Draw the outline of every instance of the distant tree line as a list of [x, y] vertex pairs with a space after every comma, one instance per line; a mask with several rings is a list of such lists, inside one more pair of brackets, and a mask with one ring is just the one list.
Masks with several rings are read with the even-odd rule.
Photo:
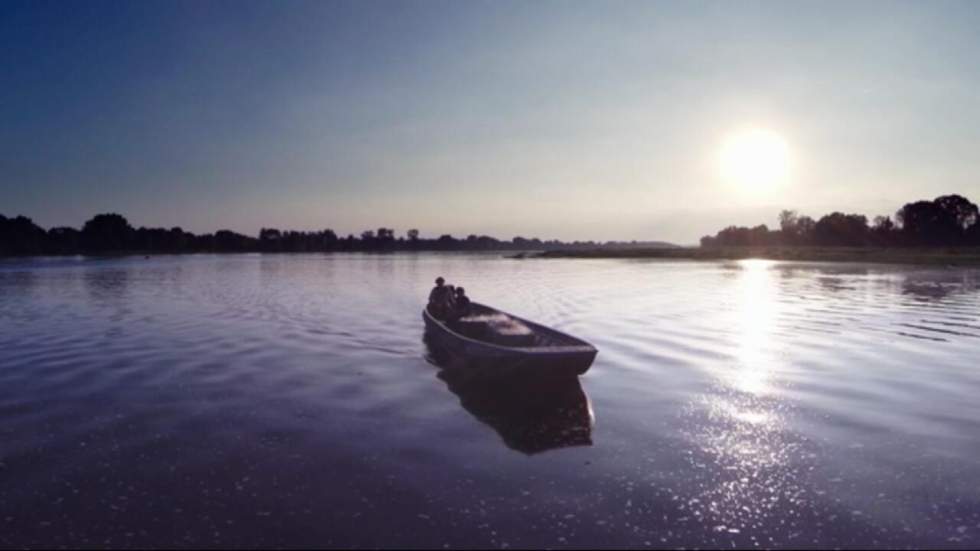
[[57, 227], [45, 230], [23, 215], [11, 219], [0, 214], [0, 256], [147, 253], [262, 252], [425, 251], [519, 251], [646, 247], [671, 245], [658, 242], [604, 242], [584, 241], [567, 242], [519, 237], [504, 241], [485, 235], [471, 235], [460, 239], [448, 234], [435, 238], [422, 238], [418, 229], [409, 229], [404, 236], [396, 236], [394, 229], [383, 227], [356, 235], [339, 236], [330, 229], [307, 232], [262, 228], [257, 237], [243, 235], [229, 230], [197, 235], [176, 227], [170, 229], [141, 227], [135, 230], [122, 215], [112, 213], [98, 215], [86, 222], [80, 230], [69, 227]]
[[959, 195], [945, 195], [930, 201], [918, 201], [906, 204], [893, 217], [877, 216], [870, 223], [864, 215], [835, 212], [815, 220], [791, 210], [783, 210], [779, 216], [779, 229], [770, 230], [765, 224], [751, 228], [731, 226], [720, 231], [715, 236], [706, 236], [701, 239], [701, 247], [748, 246], [779, 246], [918, 247], [980, 246], [980, 217], [977, 205]]

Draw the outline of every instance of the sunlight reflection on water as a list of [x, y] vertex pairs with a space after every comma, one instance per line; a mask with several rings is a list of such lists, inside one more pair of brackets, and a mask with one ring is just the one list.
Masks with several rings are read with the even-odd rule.
[[755, 395], [760, 395], [770, 391], [769, 381], [776, 358], [770, 337], [778, 314], [777, 290], [771, 270], [773, 261], [749, 259], [738, 262], [742, 270], [738, 283], [740, 298], [740, 304], [736, 314], [735, 326], [738, 330], [738, 339], [739, 346], [737, 371], [734, 376], [734, 387], [742, 391]]
[[[688, 435], [698, 447], [699, 454], [692, 454], [691, 462], [694, 469], [703, 469], [705, 462], [719, 467], [705, 482], [699, 496], [689, 500], [685, 507], [697, 518], [710, 519], [716, 533], [728, 535], [748, 534], [756, 545], [755, 533], [787, 505], [798, 505], [803, 492], [798, 482], [798, 470], [804, 466], [799, 453], [799, 443], [788, 440], [780, 410], [784, 401], [770, 381], [780, 362], [773, 333], [780, 313], [779, 290], [773, 271], [774, 262], [763, 260], [745, 260], [737, 263], [738, 272], [735, 284], [737, 303], [730, 313], [737, 344], [732, 371], [722, 375], [717, 384], [723, 388], [700, 396], [689, 407], [695, 429]], [[785, 510], [777, 515], [784, 522], [793, 520]]]

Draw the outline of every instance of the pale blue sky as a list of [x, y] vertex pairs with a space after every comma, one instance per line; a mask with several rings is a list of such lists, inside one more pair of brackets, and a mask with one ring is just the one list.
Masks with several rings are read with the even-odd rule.
[[[121, 211], [136, 225], [173, 226], [199, 232], [227, 228], [253, 234], [262, 226], [354, 232], [380, 226], [421, 229], [424, 235], [479, 233], [584, 239], [663, 239], [689, 243], [730, 223], [773, 223], [783, 206], [816, 215], [835, 210], [887, 215], [909, 200], [956, 192], [980, 201], [980, 2], [287, 2], [5, 2], [0, 6], [0, 213], [29, 215], [42, 225], [79, 225], [96, 212]], [[753, 126], [773, 130], [785, 139], [792, 155], [786, 182], [768, 194], [744, 193], [719, 177], [718, 154], [726, 136]]]

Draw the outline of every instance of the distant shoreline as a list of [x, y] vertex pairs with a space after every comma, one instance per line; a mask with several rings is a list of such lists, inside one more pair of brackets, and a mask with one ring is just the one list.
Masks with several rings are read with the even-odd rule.
[[794, 261], [835, 262], [855, 262], [903, 264], [971, 266], [980, 266], [980, 247], [956, 247], [910, 248], [894, 247], [817, 247], [762, 246], [758, 247], [689, 247], [656, 249], [606, 250], [548, 251], [527, 255], [527, 258], [594, 258], [705, 260], [725, 260], [760, 259]]
[[650, 259], [708, 261], [757, 259], [810, 262], [840, 262], [948, 266], [980, 266], [980, 247], [935, 247], [931, 248], [867, 247], [824, 247], [759, 246], [755, 247], [687, 247], [620, 249], [542, 250], [509, 251], [505, 250], [442, 250], [310, 251], [303, 252], [283, 251], [205, 251], [183, 252], [139, 251], [115, 251], [106, 253], [70, 254], [0, 255], [0, 260], [11, 260], [37, 258], [71, 258], [104, 259], [212, 255], [262, 255], [267, 256], [355, 254], [383, 255], [398, 254], [482, 254], [510, 259]]

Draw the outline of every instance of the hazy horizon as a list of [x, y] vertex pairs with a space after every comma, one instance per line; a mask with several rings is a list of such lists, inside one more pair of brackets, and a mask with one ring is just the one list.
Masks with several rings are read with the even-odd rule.
[[[227, 229], [253, 235], [262, 227], [302, 230], [332, 229], [344, 235], [378, 227], [417, 228], [426, 236], [479, 234], [584, 240], [660, 240], [689, 245], [727, 225], [775, 225], [778, 211], [787, 207], [816, 217], [835, 210], [890, 216], [905, 202], [952, 193], [980, 197], [980, 103], [975, 99], [980, 79], [972, 53], [980, 46], [980, 5], [973, 2], [804, 3], [356, 2], [4, 2], [0, 15], [0, 214], [31, 216], [40, 226], [79, 225], [96, 213], [119, 212], [137, 226], [176, 227], [199, 233]], [[727, 182], [718, 165], [726, 139], [750, 129], [766, 129], [785, 141], [787, 168], [774, 186], [756, 189]]]

